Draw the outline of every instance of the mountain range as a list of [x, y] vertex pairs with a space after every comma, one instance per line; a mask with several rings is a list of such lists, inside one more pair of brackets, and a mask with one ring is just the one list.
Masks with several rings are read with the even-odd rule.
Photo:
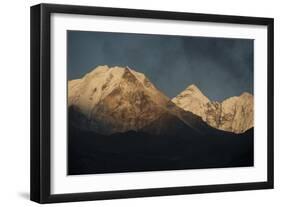
[[159, 90], [145, 75], [127, 67], [117, 67], [99, 66], [79, 79], [68, 81], [68, 175], [108, 173], [152, 171], [231, 167], [252, 166], [254, 162], [253, 145], [253, 96], [245, 92], [237, 97], [231, 97], [220, 103], [210, 100], [194, 85], [189, 86], [177, 96], [171, 99]]
[[210, 101], [195, 85], [190, 85], [182, 92], [172, 100], [176, 105], [185, 110], [193, 113], [201, 117], [203, 121], [207, 123], [211, 126], [218, 129], [231, 132], [238, 133], [242, 133], [253, 127], [253, 96], [249, 93], [245, 92], [238, 96], [231, 97], [221, 102], [214, 101]]
[[253, 127], [253, 95], [245, 92], [238, 96], [231, 97], [221, 102], [211, 101], [203, 94], [197, 86], [193, 85], [189, 86], [177, 96], [171, 99], [159, 90], [145, 75], [134, 70], [128, 67], [114, 67], [110, 68], [106, 66], [99, 66], [79, 79], [72, 80], [68, 81], [68, 103], [70, 120], [71, 124], [81, 129], [92, 131], [106, 135], [117, 133], [130, 131], [145, 132], [155, 134], [176, 133], [180, 129], [187, 128], [197, 133], [206, 133], [215, 132], [215, 129], [236, 133], [242, 133]]

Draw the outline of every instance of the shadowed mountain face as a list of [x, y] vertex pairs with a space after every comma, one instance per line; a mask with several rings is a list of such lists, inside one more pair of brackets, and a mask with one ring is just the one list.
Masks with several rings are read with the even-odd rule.
[[249, 94], [243, 94], [239, 97], [233, 97], [223, 102], [214, 110], [210, 110], [217, 103], [209, 101], [196, 86], [192, 85], [176, 97], [171, 100], [155, 87], [144, 75], [133, 70], [128, 67], [116, 67], [100, 66], [95, 69], [80, 79], [68, 81], [68, 132], [69, 136], [68, 157], [69, 174], [104, 173], [138, 171], [185, 169], [217, 167], [226, 167], [249, 166], [253, 165], [253, 128], [253, 124], [249, 116], [252, 100]]

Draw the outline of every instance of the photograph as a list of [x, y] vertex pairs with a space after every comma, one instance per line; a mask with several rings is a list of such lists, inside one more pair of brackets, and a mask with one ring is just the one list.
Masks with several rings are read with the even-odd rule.
[[178, 195], [257, 190], [274, 188], [274, 18], [246, 15], [231, 15], [231, 13], [198, 13], [157, 10], [58, 4], [38, 4], [30, 7], [30, 133], [30, 199], [38, 203], [52, 203]]
[[67, 174], [71, 175], [177, 170], [240, 167], [254, 167], [254, 39], [250, 39], [152, 34], [122, 33], [93, 31], [66, 30], [67, 40], [67, 109]]

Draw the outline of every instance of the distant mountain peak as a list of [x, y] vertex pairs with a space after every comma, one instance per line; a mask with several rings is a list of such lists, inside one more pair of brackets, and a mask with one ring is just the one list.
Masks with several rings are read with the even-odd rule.
[[238, 133], [244, 132], [253, 126], [253, 95], [247, 92], [243, 92], [240, 96], [236, 96], [230, 97], [221, 102], [214, 101], [210, 101], [200, 90], [196, 85], [193, 84], [189, 86], [177, 96], [171, 100], [178, 106], [186, 111], [189, 111], [201, 117], [203, 121], [207, 123], [212, 127], [227, 131]]
[[[191, 105], [195, 105], [199, 104], [199, 105], [208, 103], [210, 101], [201, 91], [195, 84], [191, 84], [183, 91], [177, 96], [176, 97], [172, 99], [172, 101], [180, 106], [185, 108], [190, 106]], [[182, 106], [183, 103], [186, 106]]]
[[185, 90], [199, 91], [201, 92], [198, 87], [194, 84], [192, 84], [188, 86]]
[[195, 84], [190, 85], [177, 96], [171, 100], [164, 94], [154, 86], [152, 82], [142, 73], [136, 71], [128, 66], [123, 67], [119, 66], [110, 67], [106, 65], [97, 66], [97, 67], [86, 74], [82, 78], [68, 81], [68, 105], [75, 123], [80, 128], [94, 131], [103, 134], [108, 134], [133, 130], [137, 131], [150, 124], [154, 123], [155, 128], [160, 127], [162, 132], [166, 127], [171, 128], [166, 118], [175, 116], [178, 121], [183, 123], [194, 130], [204, 125], [223, 130], [238, 133], [244, 132], [253, 126], [253, 95], [249, 93], [245, 92], [238, 96], [231, 97], [221, 102], [214, 102], [209, 100]]
[[139, 81], [133, 73], [134, 73], [132, 70], [126, 67], [122, 70], [124, 70], [122, 77], [123, 78], [130, 82], [134, 82]]
[[187, 95], [191, 95], [205, 103], [210, 101], [203, 93], [195, 84], [192, 84], [188, 86], [182, 93], [184, 96], [184, 94]]
[[89, 77], [96, 74], [104, 73], [108, 72], [109, 68], [107, 65], [103, 65], [99, 66], [91, 70], [91, 71], [84, 75], [84, 77]]
[[247, 92], [243, 92], [240, 96], [240, 97], [244, 97], [253, 98], [253, 95]]
[[171, 100], [178, 106], [186, 111], [189, 111], [200, 117], [204, 116], [204, 110], [205, 104], [206, 104], [211, 101], [200, 91], [200, 90], [195, 84], [191, 84], [193, 85], [189, 85], [184, 91], [183, 90], [180, 94]]
[[165, 111], [164, 107], [169, 100], [169, 99], [154, 86], [145, 75], [134, 70], [128, 67], [115, 66], [110, 68], [107, 65], [103, 66], [98, 66], [80, 79], [72, 80], [68, 82], [68, 106], [74, 110], [75, 109], [78, 118], [81, 119], [77, 124], [81, 124], [80, 128], [93, 129], [97, 132], [104, 134], [110, 133], [121, 132], [132, 130], [138, 130], [148, 123], [160, 116]]

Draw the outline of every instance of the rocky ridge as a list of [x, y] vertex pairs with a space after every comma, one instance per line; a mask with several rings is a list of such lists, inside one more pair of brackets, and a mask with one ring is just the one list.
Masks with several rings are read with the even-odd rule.
[[155, 87], [146, 76], [128, 67], [110, 67], [106, 66], [99, 66], [83, 76], [82, 78], [68, 81], [68, 97], [69, 119], [70, 123], [76, 127], [86, 130], [94, 131], [101, 134], [107, 134], [120, 133], [130, 131], [140, 131], [160, 133], [165, 133], [169, 131], [177, 133], [178, 129], [187, 126], [186, 130], [201, 132], [207, 131], [211, 128], [215, 128], [220, 130], [237, 133], [242, 133], [253, 127], [253, 96], [248, 93], [244, 93], [239, 96], [229, 98], [220, 103], [211, 101], [194, 85], [190, 85], [182, 92], [172, 100]]
[[238, 96], [231, 97], [221, 102], [214, 101], [210, 101], [195, 85], [191, 85], [182, 92], [172, 100], [175, 104], [186, 111], [189, 111], [201, 117], [206, 123], [215, 128], [226, 131], [237, 133], [242, 133], [249, 129], [253, 127], [253, 123], [254, 119], [253, 114], [253, 96], [249, 93], [245, 92]]

